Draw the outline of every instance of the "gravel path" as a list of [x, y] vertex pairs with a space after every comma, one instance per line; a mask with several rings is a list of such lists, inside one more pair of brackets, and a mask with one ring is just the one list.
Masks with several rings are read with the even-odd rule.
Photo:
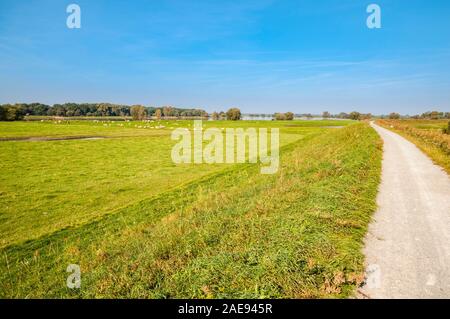
[[366, 258], [366, 285], [359, 290], [359, 297], [378, 298], [450, 298], [450, 178], [440, 167], [436, 165], [413, 144], [397, 134], [371, 123], [373, 127], [384, 140], [384, 148], [382, 178], [377, 201], [379, 207], [369, 228], [364, 251]]

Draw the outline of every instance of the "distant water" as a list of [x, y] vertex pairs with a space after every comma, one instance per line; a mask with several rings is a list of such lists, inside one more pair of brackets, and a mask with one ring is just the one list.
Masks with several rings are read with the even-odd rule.
[[241, 117], [242, 120], [265, 120], [270, 121], [275, 118], [274, 117], [270, 115], [264, 116], [254, 116], [243, 114]]
[[[245, 120], [249, 121], [253, 120], [262, 121], [271, 121], [275, 119], [273, 115], [268, 115], [264, 116], [260, 115], [254, 115], [242, 114], [241, 119], [241, 120]], [[304, 117], [295, 117], [294, 120], [323, 120], [326, 118], [318, 117], [310, 117], [312, 118]], [[340, 120], [342, 119], [331, 118], [327, 118], [327, 120]], [[212, 118], [213, 117], [209, 117], [210, 122]]]
[[[243, 120], [263, 120], [270, 121], [274, 119], [274, 116], [272, 115], [260, 116], [262, 115], [252, 116], [254, 115], [243, 114], [241, 118]], [[294, 120], [321, 120], [325, 119], [321, 117], [313, 117], [309, 118], [305, 117], [295, 117]], [[331, 118], [328, 120], [332, 120]]]

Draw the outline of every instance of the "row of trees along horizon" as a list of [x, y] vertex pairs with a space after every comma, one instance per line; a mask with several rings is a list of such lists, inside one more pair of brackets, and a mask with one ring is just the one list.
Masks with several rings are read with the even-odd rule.
[[[75, 103], [55, 104], [52, 106], [40, 103], [19, 103], [15, 104], [4, 104], [0, 105], [0, 121], [10, 121], [21, 120], [29, 116], [70, 117], [130, 117], [135, 120], [142, 120], [148, 118], [210, 118], [214, 120], [239, 120], [243, 117], [239, 108], [231, 108], [226, 112], [215, 112], [208, 114], [205, 110], [198, 108], [180, 108], [171, 106], [155, 107], [148, 107], [140, 105], [132, 105], [134, 106], [105, 103]], [[369, 113], [360, 113], [355, 111], [350, 113], [342, 112], [336, 115], [326, 111], [319, 115], [314, 115], [309, 113], [301, 114], [295, 114], [291, 112], [270, 114], [248, 114], [249, 117], [268, 117], [278, 120], [292, 120], [296, 117], [312, 118], [317, 117], [359, 120], [372, 119], [373, 115]], [[379, 118], [399, 119], [403, 118], [426, 119], [450, 119], [450, 112], [429, 111], [418, 115], [409, 116], [407, 115], [403, 116], [398, 113], [393, 112], [388, 115], [375, 116]]]

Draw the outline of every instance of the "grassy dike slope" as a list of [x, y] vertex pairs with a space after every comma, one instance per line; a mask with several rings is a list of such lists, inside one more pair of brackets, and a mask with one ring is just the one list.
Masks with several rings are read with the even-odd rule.
[[[67, 229], [24, 243], [10, 246], [0, 251], [0, 297], [63, 297], [67, 298], [88, 297], [186, 298], [263, 297], [288, 298], [319, 297], [348, 297], [362, 278], [363, 268], [362, 244], [371, 214], [374, 210], [381, 165], [381, 141], [373, 129], [362, 123], [331, 131], [327, 134], [313, 135], [285, 147], [281, 151], [281, 167], [277, 174], [268, 176], [259, 174], [259, 167], [252, 165], [240, 165], [226, 171], [204, 178], [128, 207], [89, 224]], [[66, 267], [70, 264], [80, 264], [82, 273], [82, 284], [79, 290], [66, 289]]]

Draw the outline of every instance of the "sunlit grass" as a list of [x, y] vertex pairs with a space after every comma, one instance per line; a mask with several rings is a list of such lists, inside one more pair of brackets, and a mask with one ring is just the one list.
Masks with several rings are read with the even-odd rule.
[[[25, 122], [0, 123], [0, 126], [11, 128], [8, 134], [21, 136], [25, 131], [32, 136], [44, 133], [48, 136], [59, 135], [62, 129], [65, 135], [74, 136], [86, 132], [96, 135], [116, 135], [114, 139], [51, 141], [39, 142], [17, 141], [0, 141], [0, 158], [2, 169], [0, 177], [0, 247], [13, 243], [35, 238], [69, 226], [79, 225], [114, 211], [141, 199], [148, 198], [175, 186], [225, 168], [228, 165], [175, 165], [171, 158], [171, 148], [176, 142], [171, 140], [170, 135], [174, 127], [180, 126], [192, 128], [193, 121], [165, 121], [150, 123], [130, 122], [130, 128], [118, 126], [105, 127], [96, 122], [81, 121], [68, 124], [24, 123]], [[281, 145], [285, 145], [310, 134], [320, 133], [324, 129], [303, 127], [281, 130]], [[228, 127], [237, 125], [228, 121], [205, 123], [205, 127], [216, 125]], [[254, 127], [256, 123], [239, 122], [241, 127]], [[143, 128], [157, 125], [159, 129]], [[126, 136], [121, 138], [119, 133]]]
[[443, 129], [448, 126], [448, 120], [378, 120], [377, 123], [400, 134], [415, 144], [433, 160], [434, 162], [442, 167], [450, 174], [450, 135], [443, 133]]
[[[7, 297], [122, 297], [155, 298], [193, 297], [206, 298], [239, 297], [346, 297], [361, 282], [363, 269], [362, 242], [371, 213], [374, 209], [381, 162], [381, 143], [376, 133], [364, 123], [341, 129], [311, 129], [310, 134], [286, 134], [291, 140], [283, 142], [280, 171], [274, 175], [260, 175], [258, 165], [237, 165], [208, 170], [207, 166], [197, 167], [195, 179], [190, 167], [175, 168], [166, 163], [164, 155], [168, 145], [162, 137], [111, 140], [48, 142], [9, 142], [22, 149], [23, 156], [43, 160], [50, 155], [50, 160], [41, 167], [43, 175], [61, 181], [56, 184], [43, 181], [40, 185], [45, 196], [49, 187], [55, 191], [75, 177], [73, 197], [61, 194], [58, 201], [48, 199], [42, 206], [54, 205], [52, 210], [57, 210], [59, 205], [66, 206], [51, 223], [84, 214], [71, 208], [92, 198], [100, 200], [96, 207], [100, 211], [117, 200], [123, 207], [97, 213], [94, 205], [85, 208], [85, 221], [75, 226], [59, 225], [50, 231], [46, 228], [51, 221], [43, 219], [44, 233], [40, 238], [8, 245], [0, 251], [0, 296]], [[74, 291], [66, 288], [66, 266], [71, 263], [80, 264], [82, 272], [82, 289]], [[32, 219], [17, 219], [14, 224], [32, 232], [40, 214]], [[16, 203], [21, 201], [19, 189], [36, 178], [31, 178], [16, 188]], [[162, 175], [172, 181], [156, 183], [153, 177]], [[16, 239], [28, 237], [27, 233], [20, 231]], [[17, 203], [15, 210], [19, 215], [22, 211]], [[94, 187], [83, 192], [86, 184]], [[143, 163], [146, 155], [150, 164]], [[8, 179], [14, 179], [12, 171]]]

